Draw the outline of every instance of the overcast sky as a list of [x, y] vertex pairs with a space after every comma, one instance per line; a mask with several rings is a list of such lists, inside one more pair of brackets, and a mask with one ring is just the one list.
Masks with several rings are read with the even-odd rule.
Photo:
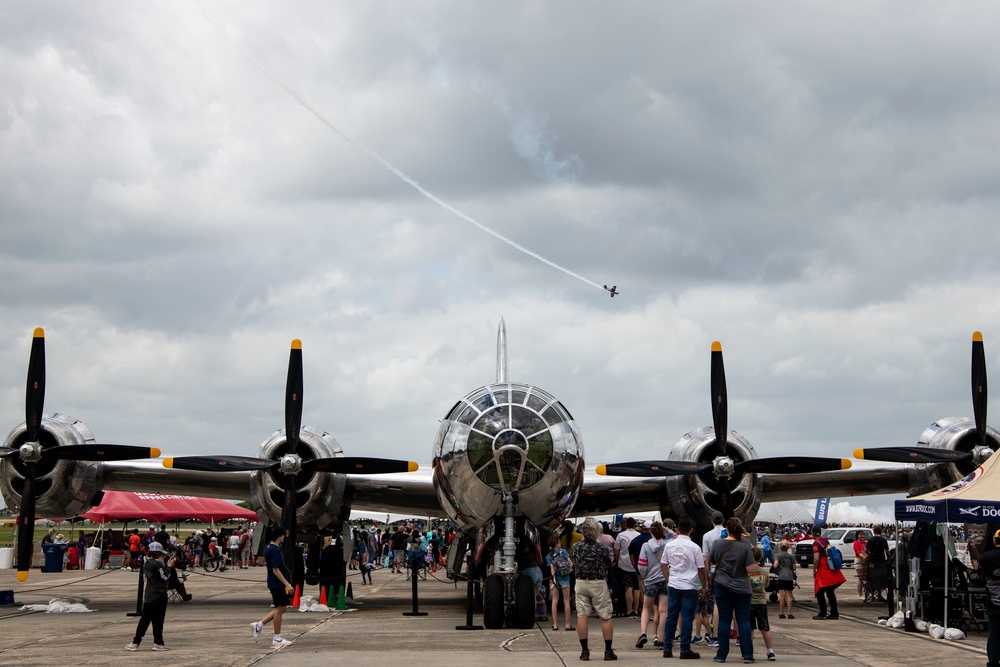
[[[994, 3], [469, 3], [465, 2], [281, 3], [207, 1], [202, 14], [196, 3], [3, 3], [0, 14], [0, 418], [12, 428], [23, 419], [24, 381], [32, 329], [46, 328], [48, 358], [47, 408], [85, 420], [100, 442], [150, 444], [170, 455], [212, 452], [249, 455], [282, 421], [289, 341], [302, 339], [305, 363], [304, 422], [334, 433], [347, 453], [429, 460], [438, 421], [463, 394], [494, 380], [496, 327], [502, 315], [508, 324], [511, 378], [538, 385], [564, 401], [584, 433], [588, 464], [662, 456], [690, 429], [710, 423], [709, 363], [712, 340], [723, 342], [729, 386], [730, 426], [750, 439], [760, 455], [849, 455], [856, 446], [909, 445], [938, 417], [971, 414], [970, 334], [982, 330], [991, 371], [1000, 357], [998, 233], [1000, 166], [1000, 8]], [[373, 151], [448, 205], [585, 280], [566, 274], [498, 240], [430, 200], [363, 150]], [[239, 46], [355, 144], [346, 141], [255, 65]], [[587, 282], [619, 285], [616, 299]]]

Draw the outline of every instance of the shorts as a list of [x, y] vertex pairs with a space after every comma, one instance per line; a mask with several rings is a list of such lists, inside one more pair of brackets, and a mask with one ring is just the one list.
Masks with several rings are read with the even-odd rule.
[[589, 616], [596, 613], [603, 621], [612, 618], [613, 606], [606, 580], [586, 580], [578, 579], [576, 583], [576, 611], [578, 616]]
[[277, 607], [287, 607], [290, 603], [288, 596], [287, 591], [283, 586], [279, 588], [269, 588], [274, 606]]
[[637, 573], [633, 571], [631, 572], [624, 570], [619, 567], [617, 570], [618, 577], [621, 584], [628, 588], [637, 589], [639, 586]]
[[667, 585], [665, 581], [660, 581], [650, 584], [646, 584], [643, 591], [644, 595], [655, 600], [659, 596], [667, 596]]
[[777, 582], [777, 586], [778, 590], [785, 590], [792, 591], [794, 588], [794, 580], [782, 580], [778, 579]]
[[699, 595], [697, 602], [696, 609], [696, 614], [705, 614], [711, 616], [713, 613], [715, 605], [713, 593], [709, 590], [708, 594], [703, 596]]
[[523, 570], [523, 574], [531, 577], [535, 588], [537, 589], [542, 587], [543, 581], [543, 576], [540, 567], [536, 566], [528, 567]]
[[750, 616], [749, 614], [751, 629], [763, 631], [770, 631], [766, 604], [760, 605], [752, 604], [750, 607]]
[[569, 575], [562, 576], [556, 575], [554, 579], [554, 586], [559, 589], [569, 589], [571, 585], [571, 579]]
[[403, 563], [405, 560], [405, 550], [393, 550], [393, 554], [395, 562], [399, 563]]

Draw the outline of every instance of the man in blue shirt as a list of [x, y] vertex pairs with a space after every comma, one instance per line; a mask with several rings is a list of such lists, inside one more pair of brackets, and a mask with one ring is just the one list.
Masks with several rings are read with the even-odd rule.
[[281, 627], [282, 617], [289, 603], [289, 596], [292, 590], [292, 585], [289, 581], [290, 574], [284, 563], [280, 547], [284, 539], [284, 533], [280, 527], [271, 527], [271, 540], [265, 551], [264, 558], [267, 575], [267, 584], [275, 608], [259, 621], [251, 624], [253, 640], [257, 641], [264, 626], [269, 622], [274, 621], [274, 636], [271, 645], [277, 647], [293, 645], [291, 641], [284, 639], [281, 633]]

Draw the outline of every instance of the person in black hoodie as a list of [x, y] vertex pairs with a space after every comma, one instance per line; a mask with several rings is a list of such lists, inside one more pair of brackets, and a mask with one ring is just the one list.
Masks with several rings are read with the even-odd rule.
[[148, 546], [148, 556], [143, 564], [143, 573], [145, 580], [142, 613], [132, 642], [125, 647], [130, 651], [137, 651], [150, 623], [153, 627], [154, 651], [165, 651], [170, 649], [164, 644], [163, 629], [168, 600], [168, 586], [174, 562], [173, 556], [165, 564], [162, 560], [164, 553], [162, 545], [154, 541]]

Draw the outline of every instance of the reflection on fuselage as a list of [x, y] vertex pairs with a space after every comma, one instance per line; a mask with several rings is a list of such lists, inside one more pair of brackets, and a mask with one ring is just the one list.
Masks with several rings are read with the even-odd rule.
[[519, 510], [537, 526], [555, 524], [569, 512], [582, 485], [583, 463], [582, 439], [569, 411], [550, 394], [536, 387], [511, 383], [500, 383], [477, 389], [456, 403], [442, 422], [435, 440], [435, 488], [442, 505], [458, 524], [480, 526], [500, 511], [502, 494], [516, 492]]

